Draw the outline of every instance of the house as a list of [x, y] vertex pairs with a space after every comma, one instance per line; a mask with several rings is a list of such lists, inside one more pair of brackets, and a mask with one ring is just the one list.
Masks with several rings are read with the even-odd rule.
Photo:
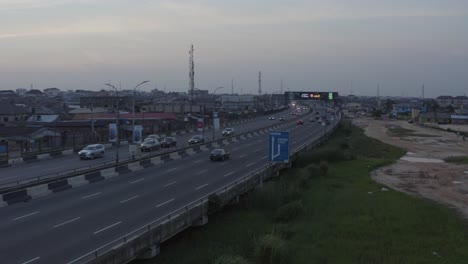
[[455, 98], [454, 96], [453, 102], [453, 106], [458, 108], [464, 105], [468, 105], [468, 97], [466, 96], [456, 96]]
[[42, 96], [45, 94], [41, 91], [36, 89], [34, 89], [27, 91], [25, 94], [25, 96], [31, 97]]
[[453, 103], [454, 97], [450, 96], [440, 96], [436, 98], [436, 100], [439, 106], [443, 107], [447, 107], [448, 106], [453, 105]]
[[351, 112], [355, 112], [361, 110], [362, 106], [362, 104], [360, 103], [354, 102], [350, 102], [346, 104], [346, 106], [347, 110]]
[[29, 115], [29, 112], [27, 108], [14, 105], [9, 102], [5, 100], [1, 101], [0, 102], [0, 124], [6, 124], [14, 122], [17, 122], [26, 120]]
[[9, 151], [33, 152], [47, 150], [45, 149], [59, 148], [61, 145], [61, 134], [56, 130], [44, 127], [38, 126], [7, 126], [0, 129], [0, 140], [7, 141]]
[[452, 124], [457, 125], [468, 125], [468, 115], [451, 115]]
[[48, 88], [44, 89], [44, 94], [49, 97], [55, 97], [61, 94], [61, 90], [57, 88], [53, 87], [55, 88]]
[[392, 113], [395, 115], [404, 115], [409, 114], [412, 112], [412, 108], [413, 108], [411, 104], [405, 103], [398, 103], [393, 105], [393, 109]]
[[24, 88], [20, 88], [16, 89], [16, 94], [21, 95], [19, 96], [24, 96], [28, 90]]

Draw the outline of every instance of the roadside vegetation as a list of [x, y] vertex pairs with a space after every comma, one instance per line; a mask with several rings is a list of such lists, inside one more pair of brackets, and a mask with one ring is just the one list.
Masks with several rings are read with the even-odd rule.
[[388, 128], [387, 132], [390, 136], [403, 138], [406, 137], [440, 137], [437, 135], [433, 135], [422, 133], [416, 133], [417, 131], [410, 129], [403, 128], [398, 126], [394, 126], [396, 127], [392, 127]]
[[361, 130], [345, 122], [326, 145], [319, 149], [304, 153], [295, 163], [293, 168], [285, 172], [278, 178], [265, 184], [263, 188], [250, 193], [242, 198], [239, 204], [225, 208], [219, 213], [210, 216], [209, 224], [180, 234], [161, 246], [161, 255], [153, 260], [137, 262], [146, 264], [199, 263], [230, 264], [311, 263], [463, 263], [468, 263], [468, 232], [465, 223], [453, 210], [427, 200], [414, 197], [388, 189], [372, 180], [368, 174], [370, 170], [392, 163], [404, 154], [404, 150], [383, 143], [365, 136]]
[[468, 164], [468, 156], [450, 156], [452, 157], [445, 158], [444, 161], [447, 162], [457, 164]]

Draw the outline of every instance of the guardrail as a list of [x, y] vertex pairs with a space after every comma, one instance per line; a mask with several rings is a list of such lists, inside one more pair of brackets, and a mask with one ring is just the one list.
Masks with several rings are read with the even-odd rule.
[[[95, 249], [88, 253], [66, 264], [85, 263], [94, 260], [103, 255], [118, 247], [126, 244], [130, 241], [139, 236], [160, 226], [165, 221], [172, 219], [196, 207], [208, 202], [209, 195], [220, 194], [243, 182], [245, 182], [251, 178], [262, 173], [269, 172], [269, 177], [261, 178], [261, 180], [265, 180], [272, 176], [275, 171], [271, 169], [277, 165], [275, 164], [268, 164], [248, 174], [225, 185], [211, 193], [203, 196], [200, 198], [183, 206], [136, 229], [100, 247]], [[337, 120], [329, 134], [325, 133], [322, 135], [320, 134], [293, 150], [291, 155], [297, 154], [301, 151], [314, 146], [320, 143], [324, 140], [329, 137], [332, 132], [337, 128], [341, 120]], [[171, 237], [168, 237], [160, 241], [162, 243]], [[278, 171], [283, 168], [281, 166]]]
[[[0, 194], [4, 194], [40, 184], [56, 182], [68, 178], [84, 174], [92, 173], [99, 170], [126, 165], [126, 164], [165, 155], [172, 153], [181, 151], [195, 147], [222, 141], [231, 137], [223, 137], [200, 144], [192, 145], [185, 144], [181, 147], [163, 152], [145, 154], [141, 153], [133, 157], [129, 156], [124, 158], [120, 158], [118, 163], [114, 160], [82, 167], [37, 176], [0, 184]], [[293, 123], [297, 120], [309, 115], [312, 113], [305, 114], [307, 115], [297, 117], [288, 121], [277, 123], [259, 128], [250, 130], [236, 135], [232, 137], [242, 136], [256, 131], [268, 129], [279, 125], [280, 124], [289, 124]]]

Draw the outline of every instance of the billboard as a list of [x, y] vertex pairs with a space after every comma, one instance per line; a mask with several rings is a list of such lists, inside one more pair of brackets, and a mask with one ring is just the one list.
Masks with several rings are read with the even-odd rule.
[[110, 123], [109, 126], [109, 142], [117, 142], [117, 135], [118, 137], [117, 127], [116, 123]]
[[135, 127], [134, 125], [133, 132], [133, 142], [136, 143], [141, 143], [142, 141], [142, 133], [143, 127], [140, 125], [136, 125]]
[[329, 101], [338, 99], [338, 92], [285, 92], [287, 100], [316, 100]]

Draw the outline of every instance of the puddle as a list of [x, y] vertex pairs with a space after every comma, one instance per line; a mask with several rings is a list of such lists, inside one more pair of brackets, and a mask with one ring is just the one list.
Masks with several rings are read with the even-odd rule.
[[407, 152], [407, 155], [415, 155], [416, 153], [411, 152]]
[[453, 181], [454, 184], [463, 184], [463, 182], [457, 181]]
[[409, 157], [405, 156], [399, 159], [411, 162], [429, 163], [444, 163], [444, 161], [440, 159], [421, 158], [414, 157]]

